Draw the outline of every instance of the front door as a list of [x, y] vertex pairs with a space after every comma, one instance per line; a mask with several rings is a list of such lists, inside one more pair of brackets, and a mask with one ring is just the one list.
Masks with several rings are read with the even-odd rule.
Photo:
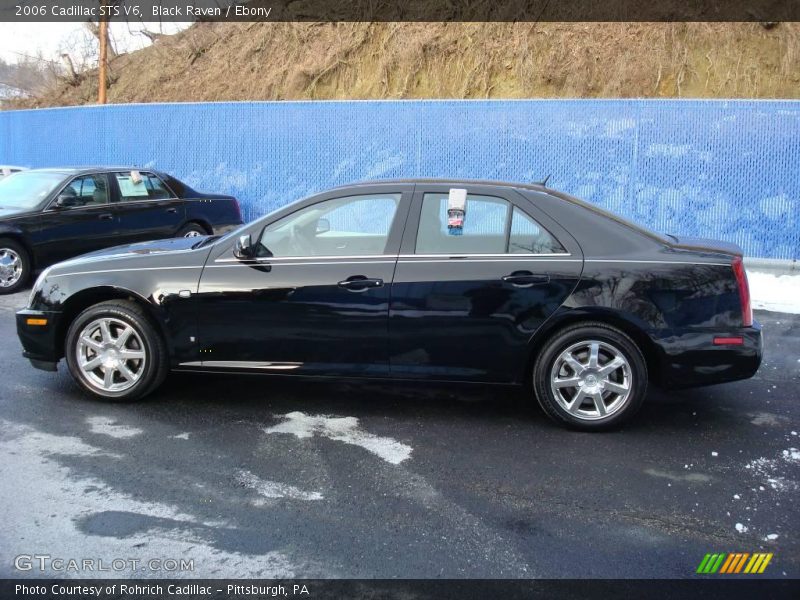
[[447, 379], [510, 383], [520, 381], [524, 374], [533, 335], [541, 325], [564, 301], [576, 286], [582, 269], [582, 254], [575, 240], [523, 196], [510, 188], [474, 185], [457, 186], [435, 185], [417, 186], [393, 282], [390, 319], [391, 374], [402, 378]]
[[259, 249], [259, 257], [242, 261], [233, 255], [233, 238], [210, 256], [200, 282], [198, 294], [200, 359], [204, 368], [254, 370], [264, 372], [318, 375], [388, 376], [389, 369], [387, 331], [391, 284], [412, 186], [366, 186], [355, 191], [331, 193], [309, 200], [292, 212], [258, 222], [245, 230]]
[[117, 244], [118, 221], [109, 202], [109, 187], [107, 175], [101, 173], [75, 177], [61, 191], [62, 205], [58, 206], [54, 203], [36, 217], [36, 223], [31, 228], [31, 241], [37, 250], [38, 266], [42, 267], [53, 263]]

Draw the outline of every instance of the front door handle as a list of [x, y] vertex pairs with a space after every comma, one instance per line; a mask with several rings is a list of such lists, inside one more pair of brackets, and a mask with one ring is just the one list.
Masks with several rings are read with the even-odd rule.
[[173, 207], [169, 208], [167, 208], [165, 212], [173, 214], [177, 213], [177, 208]]
[[516, 271], [511, 274], [502, 277], [502, 280], [516, 287], [530, 287], [534, 285], [549, 283], [550, 279], [548, 275], [536, 275], [528, 271]]
[[353, 292], [363, 292], [371, 288], [382, 287], [384, 284], [383, 280], [378, 278], [368, 278], [360, 275], [358, 276], [352, 276], [342, 281], [338, 282], [338, 286]]
[[100, 214], [98, 217], [99, 220], [113, 220], [113, 214], [109, 213], [103, 213], [105, 214]]

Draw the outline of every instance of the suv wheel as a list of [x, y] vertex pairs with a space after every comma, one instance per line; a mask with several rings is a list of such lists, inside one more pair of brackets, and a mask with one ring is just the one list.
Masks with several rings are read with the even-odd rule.
[[536, 360], [533, 373], [534, 390], [540, 405], [548, 416], [561, 425], [582, 430], [598, 430], [616, 427], [634, 415], [643, 403], [647, 387], [647, 368], [643, 355], [632, 339], [618, 329], [601, 323], [587, 323], [569, 327], [557, 333], [548, 341]]
[[93, 306], [85, 310], [73, 321], [68, 330], [65, 345], [66, 359], [71, 375], [83, 389], [93, 395], [107, 400], [136, 400], [148, 394], [162, 382], [168, 372], [168, 360], [167, 349], [161, 336], [141, 307], [132, 302], [124, 301], [108, 301]]
[[17, 292], [25, 285], [30, 277], [31, 269], [30, 259], [24, 247], [14, 240], [5, 238], [0, 238], [0, 294], [9, 294]]

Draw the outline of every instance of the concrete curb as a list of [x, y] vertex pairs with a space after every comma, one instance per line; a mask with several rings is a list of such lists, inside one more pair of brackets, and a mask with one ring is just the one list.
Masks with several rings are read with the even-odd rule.
[[777, 275], [785, 275], [800, 274], [800, 262], [796, 260], [770, 259], [758, 258], [752, 258], [744, 257], [744, 263], [747, 270], [771, 273]]

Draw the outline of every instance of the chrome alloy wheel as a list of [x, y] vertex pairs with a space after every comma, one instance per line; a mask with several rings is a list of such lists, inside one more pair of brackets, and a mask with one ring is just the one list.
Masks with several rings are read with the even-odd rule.
[[20, 279], [22, 275], [23, 267], [21, 258], [17, 252], [9, 248], [0, 248], [0, 287], [5, 288], [14, 286]]
[[596, 340], [587, 340], [571, 345], [558, 356], [553, 365], [550, 377], [551, 390], [556, 400], [562, 408], [578, 419], [590, 421], [604, 419], [617, 412], [625, 405], [630, 396], [632, 388], [632, 371], [629, 362], [619, 350], [608, 343]]
[[77, 340], [75, 350], [76, 362], [84, 379], [93, 387], [105, 392], [120, 392], [131, 388], [143, 374], [147, 357], [142, 339], [137, 331], [130, 325], [118, 319], [103, 317], [90, 322], [81, 332]]
[[195, 230], [191, 230], [184, 234], [184, 237], [188, 238], [199, 237], [203, 236], [203, 234]]

